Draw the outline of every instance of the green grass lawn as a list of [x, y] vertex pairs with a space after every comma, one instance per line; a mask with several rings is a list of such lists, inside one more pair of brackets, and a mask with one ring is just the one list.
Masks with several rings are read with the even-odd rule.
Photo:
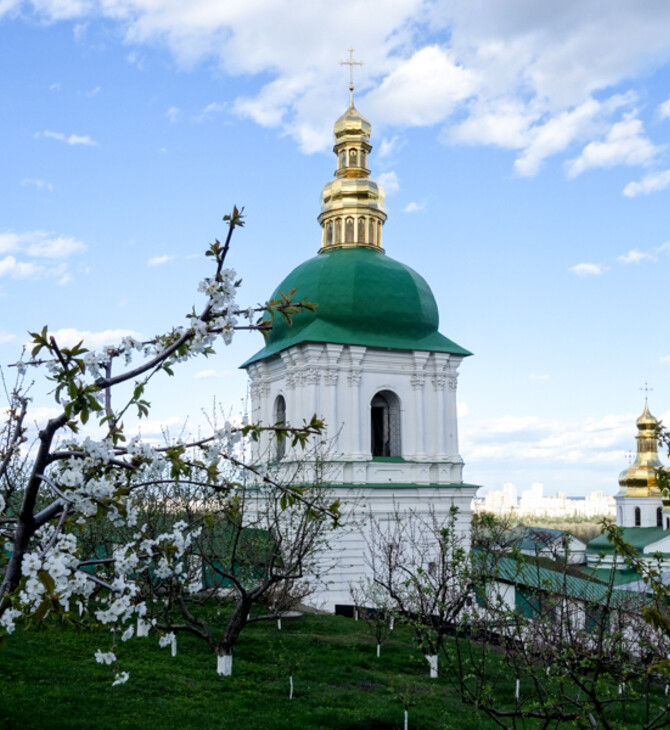
[[[285, 620], [281, 632], [274, 621], [252, 623], [244, 629], [234, 655], [233, 676], [224, 678], [216, 674], [216, 658], [204, 642], [185, 634], [178, 636], [178, 656], [172, 659], [169, 648], [159, 649], [156, 637], [119, 644], [120, 670], [130, 672], [130, 682], [112, 688], [112, 668], [95, 662], [95, 650], [108, 651], [111, 643], [108, 631], [97, 634], [53, 623], [38, 630], [18, 629], [0, 645], [0, 729], [7, 730], [77, 728], [151, 730], [187, 729], [274, 730], [309, 730], [313, 728], [403, 728], [403, 707], [398, 695], [408, 686], [414, 687], [414, 704], [409, 711], [409, 730], [441, 730], [497, 727], [485, 714], [462, 704], [444, 667], [438, 680], [429, 680], [427, 663], [414, 644], [409, 628], [398, 624], [377, 660], [375, 641], [363, 622], [341, 617], [307, 614], [299, 619]], [[513, 698], [515, 679], [494, 656], [496, 697], [509, 701]], [[640, 704], [616, 719], [616, 726], [632, 730], [642, 726]], [[299, 663], [294, 672], [294, 699], [289, 701], [287, 655]], [[523, 720], [516, 727], [541, 728], [538, 722]], [[659, 687], [654, 703], [668, 702]]]
[[[0, 648], [0, 725], [3, 729], [54, 728], [138, 729], [191, 728], [230, 728], [234, 730], [336, 728], [402, 728], [403, 706], [396, 694], [407, 685], [416, 685], [416, 704], [410, 708], [410, 729], [486, 728], [495, 726], [485, 717], [462, 705], [445, 678], [429, 680], [427, 663], [413, 644], [408, 628], [400, 626], [393, 632], [377, 660], [374, 640], [362, 621], [322, 615], [305, 615], [302, 619], [284, 621], [281, 632], [273, 621], [254, 623], [245, 628], [234, 655], [233, 677], [222, 678], [216, 674], [216, 657], [203, 642], [184, 634], [178, 637], [178, 656], [172, 659], [169, 649], [159, 649], [156, 638], [132, 640], [119, 646], [120, 669], [131, 672], [128, 684], [112, 687], [112, 668], [98, 664], [92, 656], [97, 648], [109, 651], [110, 634], [81, 633], [72, 628], [52, 625], [35, 632], [18, 629]], [[286, 669], [286, 655], [293, 655], [300, 664], [294, 672], [294, 699], [288, 700], [289, 684]]]

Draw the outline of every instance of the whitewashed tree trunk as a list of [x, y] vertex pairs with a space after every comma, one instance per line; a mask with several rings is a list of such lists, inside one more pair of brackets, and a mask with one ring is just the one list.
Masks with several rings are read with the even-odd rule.
[[290, 685], [289, 699], [293, 700], [293, 679], [292, 674], [289, 678], [289, 687]]
[[224, 676], [232, 676], [232, 655], [230, 654], [217, 655], [217, 674]]
[[392, 631], [394, 630], [394, 618], [393, 614], [390, 618], [389, 630]]
[[172, 639], [171, 646], [171, 655], [172, 657], [176, 657], [177, 653], [177, 643], [176, 636]]
[[380, 656], [380, 645], [378, 642], [377, 647], [377, 651], [376, 653], [378, 659]]
[[516, 682], [515, 697], [517, 701], [519, 700], [520, 692], [520, 679], [517, 679]]
[[438, 655], [427, 655], [426, 658], [429, 664], [430, 670], [430, 678], [438, 678]]
[[404, 711], [404, 730], [408, 730], [408, 711], [406, 708]]
[[280, 632], [282, 628], [281, 619], [282, 618], [278, 618], [277, 621], [277, 627]]

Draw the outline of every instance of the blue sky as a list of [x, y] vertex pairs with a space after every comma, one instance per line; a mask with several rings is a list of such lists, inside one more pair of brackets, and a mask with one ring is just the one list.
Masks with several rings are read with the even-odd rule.
[[[195, 285], [207, 272], [206, 245], [226, 233], [220, 219], [234, 204], [246, 206], [247, 226], [236, 237], [231, 261], [244, 280], [240, 303], [264, 302], [289, 270], [319, 250], [319, 193], [334, 171], [332, 124], [346, 106], [348, 75], [338, 64], [352, 45], [365, 65], [356, 71], [356, 106], [373, 124], [371, 172], [387, 189], [386, 252], [424, 274], [436, 294], [443, 333], [476, 354], [462, 364], [459, 388], [461, 445], [468, 481], [496, 489], [509, 480], [522, 489], [543, 480], [546, 493], [584, 494], [599, 488], [611, 493], [634, 445], [634, 420], [643, 408], [642, 384], [649, 382], [651, 412], [670, 423], [670, 352], [665, 313], [670, 267], [668, 196], [670, 192], [670, 6], [654, 1], [437, 1], [415, 0], [292, 3], [276, 0], [191, 0], [188, 4], [159, 0], [0, 0], [0, 307], [0, 363], [15, 361], [27, 332], [45, 325], [100, 346], [129, 331], [148, 337], [179, 321], [199, 300]], [[236, 367], [260, 346], [259, 336], [244, 333], [216, 357], [195, 363], [151, 391], [156, 408], [142, 432], [154, 437], [163, 425], [196, 427], [215, 401], [238, 413], [245, 398], [245, 376]], [[42, 388], [35, 387], [35, 419], [49, 412]]]

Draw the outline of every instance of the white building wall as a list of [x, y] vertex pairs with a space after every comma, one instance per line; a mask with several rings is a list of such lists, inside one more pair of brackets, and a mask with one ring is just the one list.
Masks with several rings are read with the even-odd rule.
[[[324, 480], [344, 506], [345, 524], [330, 536], [331, 549], [322, 555], [322, 571], [326, 584], [313, 599], [315, 604], [331, 610], [338, 603], [351, 604], [350, 587], [369, 575], [368, 550], [370, 515], [377, 521], [388, 520], [396, 508], [403, 512], [434, 510], [439, 518], [446, 518], [452, 504], [459, 508], [458, 526], [464, 542], [469, 545], [471, 502], [477, 488], [462, 484], [463, 461], [459, 453], [456, 403], [458, 368], [463, 356], [421, 351], [386, 350], [350, 345], [306, 343], [285, 350], [278, 356], [248, 366], [253, 418], [268, 424], [274, 423], [275, 403], [279, 395], [285, 398], [287, 423], [294, 427], [310, 421], [315, 414], [326, 423]], [[392, 391], [400, 401], [401, 459], [373, 459], [371, 452], [371, 401], [379, 391]], [[254, 457], [262, 461], [273, 461], [275, 445], [269, 435], [262, 435]], [[288, 478], [291, 473], [291, 463], [306, 458], [301, 450], [294, 451], [287, 445], [286, 454], [278, 469]]]

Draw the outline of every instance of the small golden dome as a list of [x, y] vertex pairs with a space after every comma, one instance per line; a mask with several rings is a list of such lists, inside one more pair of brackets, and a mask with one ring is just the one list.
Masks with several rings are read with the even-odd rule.
[[351, 135], [359, 137], [363, 137], [368, 141], [371, 134], [371, 124], [366, 118], [362, 116], [354, 106], [352, 102], [346, 112], [337, 119], [334, 125], [334, 133], [337, 142], [342, 137]]
[[646, 401], [643, 413], [636, 421], [638, 432], [636, 437], [637, 445], [636, 461], [620, 474], [618, 482], [621, 488], [619, 495], [636, 496], [661, 496], [657, 483], [657, 470], [664, 467], [658, 457], [658, 444], [656, 428], [659, 422], [650, 412]]

